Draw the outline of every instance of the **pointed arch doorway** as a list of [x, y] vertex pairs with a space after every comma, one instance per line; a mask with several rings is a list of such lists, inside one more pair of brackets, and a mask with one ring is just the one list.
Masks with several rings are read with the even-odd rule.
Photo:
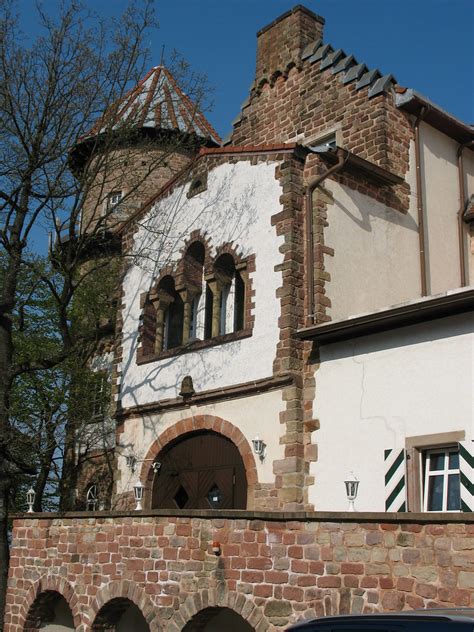
[[154, 476], [152, 490], [152, 508], [169, 509], [245, 509], [247, 501], [247, 481], [243, 459], [234, 443], [229, 439], [211, 430], [188, 433], [178, 438], [162, 450], [155, 459], [162, 465]]

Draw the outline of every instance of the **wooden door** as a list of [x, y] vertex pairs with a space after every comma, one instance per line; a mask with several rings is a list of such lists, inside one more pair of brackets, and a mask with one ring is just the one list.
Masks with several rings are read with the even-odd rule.
[[186, 435], [160, 454], [157, 459], [162, 465], [155, 477], [153, 483], [152, 508], [181, 509], [246, 509], [247, 485], [244, 464], [236, 447], [231, 441], [219, 434], [209, 431]]

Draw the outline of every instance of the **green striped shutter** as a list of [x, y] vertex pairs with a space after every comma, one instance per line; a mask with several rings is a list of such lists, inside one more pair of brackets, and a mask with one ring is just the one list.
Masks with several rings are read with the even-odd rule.
[[384, 451], [385, 477], [385, 511], [390, 512], [406, 512], [406, 475], [405, 452], [404, 448], [401, 449], [388, 449]]
[[474, 511], [474, 441], [464, 441], [459, 443], [459, 452], [460, 482], [461, 508], [462, 512], [470, 512]]

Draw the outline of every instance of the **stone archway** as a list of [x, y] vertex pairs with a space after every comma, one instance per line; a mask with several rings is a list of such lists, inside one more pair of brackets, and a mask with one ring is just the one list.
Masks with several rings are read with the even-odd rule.
[[[22, 631], [27, 632], [35, 632], [40, 629], [60, 632], [68, 630], [82, 630], [81, 619], [77, 598], [72, 587], [64, 578], [48, 576], [44, 576], [38, 580], [29, 588], [24, 601], [20, 608], [20, 624], [23, 620]], [[50, 624], [63, 627], [50, 628]]]
[[232, 441], [222, 435], [209, 430], [188, 433], [178, 438], [159, 453], [157, 459], [161, 464], [153, 479], [151, 508], [158, 509], [247, 509], [247, 482], [244, 463], [238, 450]]
[[[180, 630], [188, 632], [220, 632], [224, 630], [228, 632], [253, 632], [257, 629], [266, 629], [270, 626], [262, 608], [256, 604], [251, 596], [226, 590], [222, 584], [215, 589], [209, 590], [204, 589], [187, 598], [173, 617], [173, 624]], [[222, 623], [237, 626], [233, 628], [222, 627]], [[220, 630], [216, 626], [221, 625]]]
[[38, 594], [30, 608], [23, 628], [24, 632], [35, 632], [41, 630], [41, 632], [66, 632], [76, 630], [72, 611], [67, 601], [59, 592], [52, 590], [48, 590]]
[[175, 442], [178, 438], [190, 433], [198, 431], [212, 431], [227, 438], [234, 444], [240, 455], [244, 465], [247, 482], [247, 498], [246, 509], [252, 509], [254, 505], [254, 489], [258, 481], [256, 464], [253, 452], [249, 443], [239, 428], [222, 418], [210, 415], [197, 415], [178, 422], [164, 431], [154, 442], [147, 453], [141, 469], [140, 479], [145, 485], [145, 506], [150, 509], [153, 501], [151, 492], [154, 478], [154, 472], [151, 464], [166, 447]]
[[99, 610], [91, 627], [92, 632], [129, 632], [133, 630], [133, 632], [151, 632], [148, 623], [139, 607], [129, 599], [122, 597], [118, 597], [109, 601]]
[[88, 626], [87, 630], [91, 632], [98, 632], [103, 630], [119, 632], [127, 632], [132, 629], [138, 632], [159, 632], [163, 629], [159, 619], [159, 611], [142, 588], [134, 582], [129, 580], [122, 580], [108, 583], [100, 589], [94, 599], [89, 610], [84, 616]]
[[208, 607], [194, 615], [190, 621], [184, 627], [182, 632], [221, 632], [225, 630], [225, 632], [255, 632], [255, 630], [242, 616], [231, 609], [226, 607]]

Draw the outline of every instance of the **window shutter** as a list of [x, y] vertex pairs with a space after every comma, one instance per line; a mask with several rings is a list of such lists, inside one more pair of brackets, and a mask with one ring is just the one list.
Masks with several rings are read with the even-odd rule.
[[390, 512], [406, 512], [406, 466], [405, 451], [403, 447], [402, 449], [388, 449], [384, 451], [385, 475], [385, 511]]
[[461, 509], [464, 512], [470, 512], [474, 511], [474, 441], [464, 441], [459, 443], [459, 455], [460, 477]]

